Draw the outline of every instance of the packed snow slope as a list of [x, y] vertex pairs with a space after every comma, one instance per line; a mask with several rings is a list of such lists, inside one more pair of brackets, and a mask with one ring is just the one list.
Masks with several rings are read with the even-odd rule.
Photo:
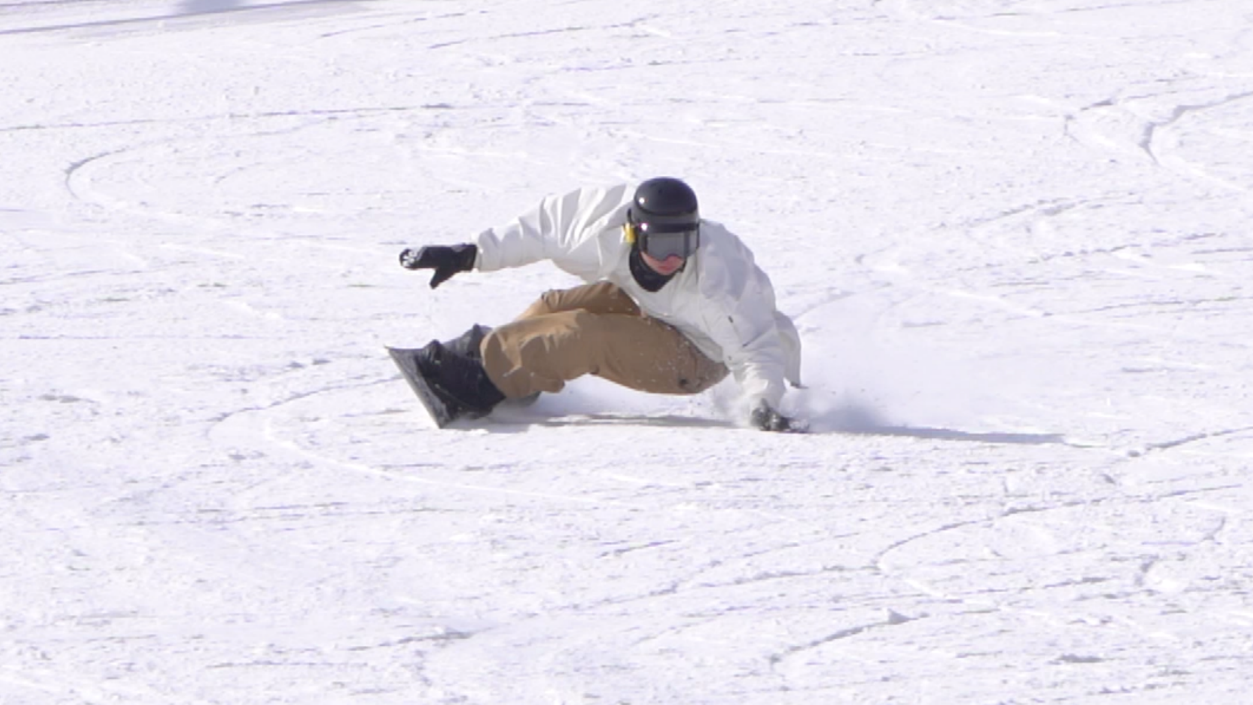
[[[631, 0], [319, 0], [293, 1], [20, 0], [0, 3], [0, 610], [0, 701], [8, 705], [409, 704], [802, 705], [834, 703], [1246, 703], [1253, 666], [1253, 399], [1253, 236], [1253, 6], [1243, 0]], [[528, 409], [435, 431], [383, 351], [509, 320], [545, 289], [575, 283], [550, 265], [457, 277], [436, 291], [395, 263], [402, 246], [457, 242], [528, 209], [547, 193], [656, 175], [683, 176], [698, 190], [703, 212], [746, 239], [803, 334], [806, 390], [790, 393], [785, 410], [811, 419], [811, 435], [772, 435], [744, 428], [733, 382], [699, 398], [649, 397], [584, 379]]]

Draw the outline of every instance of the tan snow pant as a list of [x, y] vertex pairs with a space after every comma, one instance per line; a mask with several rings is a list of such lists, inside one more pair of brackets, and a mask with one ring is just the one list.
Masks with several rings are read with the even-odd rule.
[[589, 373], [638, 391], [663, 394], [694, 394], [707, 390], [728, 375], [726, 366], [703, 355], [684, 335], [670, 325], [642, 314], [635, 302], [614, 284], [603, 282], [568, 289], [548, 291], [513, 322], [494, 328], [480, 344], [484, 367], [491, 380], [507, 398], [521, 398], [536, 392], [558, 393], [567, 382]]

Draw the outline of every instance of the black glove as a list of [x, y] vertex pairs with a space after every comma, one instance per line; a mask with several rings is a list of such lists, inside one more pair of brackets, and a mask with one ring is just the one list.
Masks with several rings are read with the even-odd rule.
[[755, 407], [751, 413], [750, 419], [753, 426], [760, 430], [774, 432], [802, 432], [806, 430], [805, 424], [796, 421], [779, 413], [772, 408], [763, 400]]
[[472, 270], [477, 256], [477, 246], [473, 244], [462, 244], [453, 246], [427, 246], [416, 249], [406, 249], [401, 252], [399, 258], [400, 264], [407, 269], [435, 269], [430, 283], [430, 288], [435, 288], [458, 273]]

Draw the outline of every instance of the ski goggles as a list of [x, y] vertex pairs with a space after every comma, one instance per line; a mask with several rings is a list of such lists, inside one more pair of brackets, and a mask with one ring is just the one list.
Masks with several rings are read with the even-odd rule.
[[686, 259], [698, 249], [700, 242], [699, 222], [693, 222], [691, 216], [650, 216], [647, 221], [639, 222], [630, 216], [628, 224], [641, 251], [658, 260], [664, 260], [672, 256], [676, 256]]

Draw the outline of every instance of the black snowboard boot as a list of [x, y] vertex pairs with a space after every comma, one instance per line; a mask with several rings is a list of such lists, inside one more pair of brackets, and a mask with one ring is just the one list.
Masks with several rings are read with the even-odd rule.
[[475, 418], [486, 415], [505, 398], [488, 377], [477, 354], [473, 358], [459, 353], [437, 341], [432, 341], [418, 351], [415, 359], [419, 372], [435, 393], [446, 406], [452, 418], [470, 417]]
[[456, 338], [443, 342], [442, 346], [447, 350], [457, 354], [477, 361], [481, 361], [481, 344], [484, 337], [491, 331], [491, 327], [475, 324], [468, 330]]
[[[481, 350], [482, 340], [492, 331], [492, 327], [476, 324], [456, 338], [441, 343], [445, 350], [481, 362], [482, 357]], [[524, 397], [504, 400], [509, 406], [518, 407], [525, 407], [534, 404], [540, 396], [539, 391]]]

